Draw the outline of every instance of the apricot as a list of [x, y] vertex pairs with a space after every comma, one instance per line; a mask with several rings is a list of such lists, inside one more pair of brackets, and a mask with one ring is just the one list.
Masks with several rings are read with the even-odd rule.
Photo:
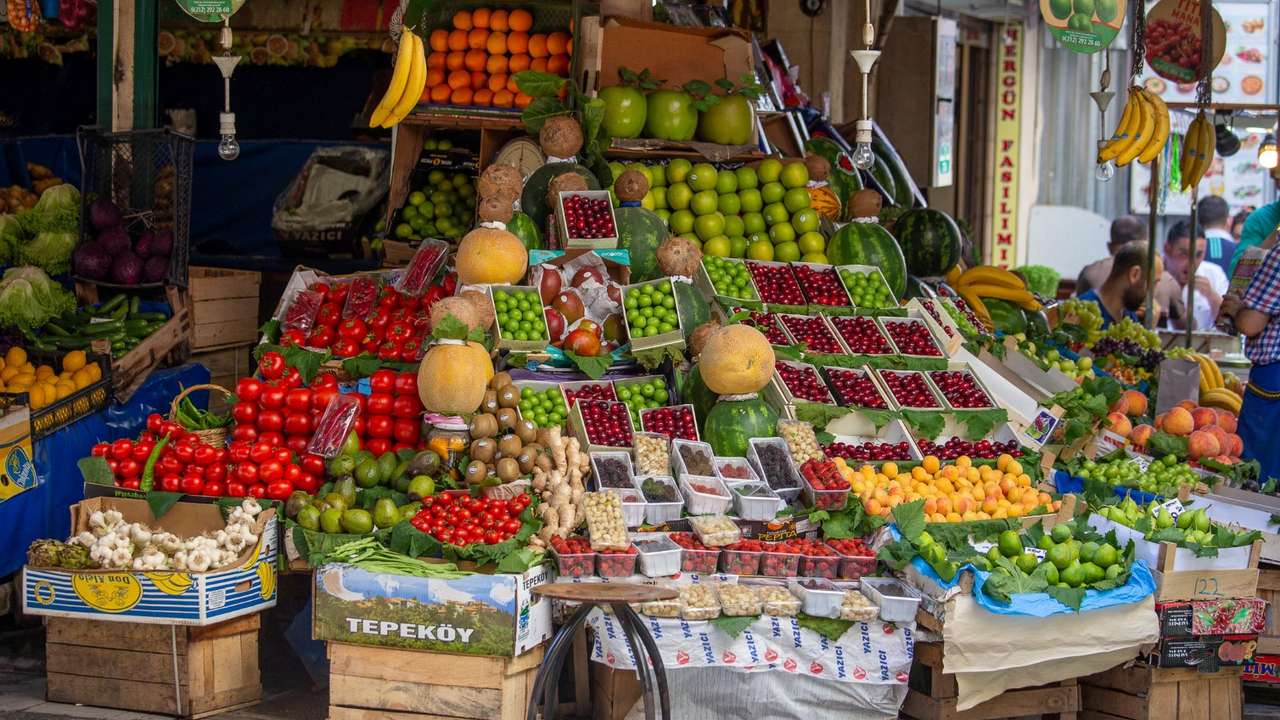
[[1185, 436], [1190, 435], [1195, 428], [1195, 423], [1191, 412], [1181, 406], [1177, 406], [1169, 410], [1165, 415], [1163, 425], [1163, 430], [1173, 435]]

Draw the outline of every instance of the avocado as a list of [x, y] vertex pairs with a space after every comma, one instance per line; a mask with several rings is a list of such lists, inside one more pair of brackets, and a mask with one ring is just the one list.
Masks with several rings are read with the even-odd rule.
[[301, 510], [309, 504], [310, 500], [310, 496], [305, 492], [298, 490], [290, 494], [285, 504], [285, 513], [288, 518], [296, 518]]
[[432, 476], [439, 472], [441, 464], [441, 458], [434, 451], [426, 450], [418, 453], [413, 457], [406, 469], [406, 473], [411, 476], [424, 475]]
[[400, 515], [398, 509], [393, 500], [385, 497], [380, 499], [375, 503], [372, 516], [374, 524], [379, 528], [385, 528], [393, 526], [400, 521]]
[[331, 492], [324, 497], [323, 501], [327, 506], [325, 509], [333, 508], [340, 512], [348, 508], [349, 504], [345, 497], [336, 492]]
[[346, 507], [350, 507], [355, 504], [355, 500], [357, 492], [355, 480], [349, 476], [345, 476], [336, 481], [334, 487], [334, 491], [341, 495], [346, 503]]
[[307, 505], [299, 510], [296, 520], [299, 525], [305, 529], [315, 531], [320, 529], [320, 522], [322, 514], [315, 506]]
[[350, 509], [343, 512], [341, 516], [341, 526], [347, 533], [356, 534], [366, 534], [372, 532], [373, 528], [373, 518], [368, 511], [359, 509]]
[[376, 460], [366, 460], [357, 464], [354, 473], [355, 483], [358, 487], [365, 488], [371, 488], [377, 486], [381, 480], [381, 470], [379, 464]]
[[377, 460], [378, 472], [379, 478], [378, 483], [384, 485], [389, 483], [394, 477], [395, 470], [399, 462], [394, 452], [389, 451], [381, 455]]
[[339, 533], [343, 532], [342, 519], [344, 511], [335, 508], [331, 508], [320, 514], [320, 527], [323, 532], [328, 533]]
[[433, 495], [435, 488], [435, 481], [431, 477], [424, 475], [418, 475], [410, 481], [406, 492], [411, 500], [419, 500]]

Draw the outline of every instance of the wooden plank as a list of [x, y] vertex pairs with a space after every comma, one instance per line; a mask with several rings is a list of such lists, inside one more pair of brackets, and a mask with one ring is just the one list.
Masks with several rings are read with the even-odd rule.
[[49, 672], [46, 678], [46, 696], [49, 701], [73, 704], [81, 704], [135, 711], [183, 715], [190, 699], [188, 695], [183, 695], [183, 708], [177, 708], [174, 685], [107, 678], [98, 678]]
[[1146, 700], [1136, 695], [1086, 684], [1081, 686], [1081, 706], [1086, 709], [1097, 710], [1104, 710], [1115, 715], [1133, 720], [1145, 720], [1148, 716], [1148, 709]]
[[925, 665], [934, 666], [941, 668], [943, 664], [943, 650], [942, 643], [919, 642], [914, 645], [913, 656], [914, 660], [918, 661]]
[[1258, 587], [1259, 591], [1280, 591], [1280, 570], [1272, 569], [1260, 569]]
[[1243, 671], [1243, 667], [1229, 667], [1220, 669], [1217, 673], [1209, 674], [1201, 673], [1195, 668], [1152, 668], [1148, 669], [1153, 684], [1176, 683], [1185, 681], [1202, 680], [1207, 678], [1226, 677], [1239, 678]]
[[[339, 698], [343, 703], [358, 707], [444, 715], [450, 717], [486, 720], [501, 717], [503, 701], [503, 691], [495, 689], [442, 685], [401, 680], [388, 680], [381, 682], [369, 682], [369, 678], [335, 673], [331, 665], [330, 680], [331, 703]], [[437, 667], [431, 670], [441, 670], [445, 668]]]
[[1211, 600], [1215, 599], [1256, 596], [1259, 572], [1256, 568], [1241, 570], [1217, 570], [1166, 572], [1152, 571], [1157, 582], [1156, 601], [1174, 600]]
[[245, 319], [256, 323], [258, 308], [258, 300], [256, 296], [244, 298], [228, 298], [193, 302], [193, 321], [197, 326], [203, 324], [214, 324], [236, 320]]
[[905, 714], [924, 720], [996, 720], [1002, 718], [1061, 713], [1074, 713], [1080, 709], [1080, 699], [1079, 688], [1071, 686], [1049, 686], [1041, 688], [1010, 690], [965, 711], [957, 711], [955, 699], [937, 699], [909, 689], [902, 709]]
[[1209, 681], [1209, 708], [1210, 716], [1216, 720], [1240, 720], [1242, 686], [1240, 682], [1233, 678], [1216, 678]]
[[[167, 652], [171, 650], [171, 626], [134, 623], [128, 623], [81, 619], [49, 617], [45, 621], [47, 643], [142, 651]], [[187, 635], [180, 631], [177, 635], [178, 654], [187, 653]]]
[[256, 339], [258, 326], [255, 309], [254, 314], [245, 314], [240, 319], [196, 324], [193, 329], [192, 347], [196, 350], [251, 343]]
[[[255, 613], [225, 622], [203, 627], [192, 627], [186, 629], [191, 640], [204, 640], [259, 631], [261, 624], [261, 613]], [[120, 625], [113, 622], [113, 626]]]
[[1147, 695], [1147, 703], [1148, 713], [1146, 717], [1160, 720], [1178, 718], [1178, 688], [1176, 684], [1163, 683], [1152, 685], [1149, 689]]
[[1095, 710], [1085, 709], [1079, 713], [1080, 720], [1130, 720], [1120, 716]]
[[248, 372], [253, 344], [249, 343], [211, 351], [202, 349], [201, 353], [193, 353], [191, 360], [203, 364], [210, 372], [213, 377], [238, 374], [242, 376]]
[[258, 297], [261, 281], [261, 273], [251, 271], [193, 266], [189, 270], [189, 282], [190, 290], [194, 302], [231, 298]]
[[[502, 687], [504, 678], [524, 673], [541, 662], [541, 652], [537, 651], [520, 656], [515, 660], [498, 657], [437, 653], [330, 643], [329, 652], [331, 671], [352, 676], [391, 681], [420, 677], [424, 681], [439, 685], [454, 685], [462, 687], [498, 689]], [[406, 668], [416, 669], [407, 672]]]
[[[84, 676], [93, 678], [138, 679], [172, 684], [175, 674], [174, 668], [175, 656], [169, 653], [139, 651], [117, 648], [99, 648], [80, 645], [67, 645], [56, 643], [46, 643], [46, 666], [49, 673]], [[178, 677], [183, 685], [187, 685], [188, 655], [176, 655]]]
[[1178, 682], [1177, 687], [1178, 699], [1177, 716], [1178, 720], [1210, 720], [1209, 689], [1209, 680], [1204, 680]]
[[1144, 667], [1131, 666], [1133, 667], [1117, 667], [1107, 671], [1086, 677], [1081, 679], [1083, 684], [1117, 690], [1132, 695], [1144, 694], [1151, 685], [1151, 673]]
[[382, 710], [373, 710], [362, 708], [353, 708], [334, 705], [329, 706], [328, 720], [458, 720], [454, 718], [439, 715], [408, 712], [401, 712]]

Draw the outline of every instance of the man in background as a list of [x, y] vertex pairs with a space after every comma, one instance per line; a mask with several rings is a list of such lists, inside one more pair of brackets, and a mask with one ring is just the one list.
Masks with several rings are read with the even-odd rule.
[[1244, 225], [1248, 217], [1256, 208], [1251, 205], [1246, 205], [1237, 213], [1232, 218], [1230, 230], [1233, 240], [1238, 244], [1242, 236]]
[[[1145, 269], [1147, 257], [1146, 240], [1139, 240], [1122, 245], [1111, 260], [1111, 272], [1100, 286], [1079, 295], [1079, 299], [1092, 302], [1099, 306], [1102, 319], [1102, 328], [1105, 329], [1122, 318], [1129, 318], [1138, 322], [1137, 311], [1144, 306], [1147, 292]], [[1154, 264], [1154, 272], [1157, 277], [1163, 272], [1161, 260], [1156, 256]]]
[[1163, 253], [1165, 270], [1156, 288], [1157, 301], [1169, 303], [1168, 326], [1172, 329], [1185, 329], [1187, 321], [1185, 302], [1193, 246], [1197, 264], [1194, 281], [1196, 288], [1192, 313], [1196, 330], [1206, 331], [1213, 328], [1223, 296], [1227, 293], [1229, 282], [1223, 269], [1217, 265], [1207, 261], [1207, 248], [1209, 244], [1205, 236], [1201, 235], [1192, 243], [1190, 236], [1190, 225], [1188, 221], [1179, 221], [1168, 230]]
[[1228, 269], [1228, 278], [1234, 275], [1236, 265], [1243, 255], [1245, 250], [1250, 247], [1261, 247], [1267, 250], [1275, 244], [1277, 227], [1280, 226], [1280, 200], [1259, 207], [1248, 215], [1243, 224], [1240, 239]]
[[1205, 260], [1219, 267], [1225, 275], [1229, 268], [1236, 248], [1236, 242], [1231, 233], [1231, 220], [1230, 209], [1225, 199], [1215, 195], [1209, 195], [1199, 200], [1197, 207], [1199, 224], [1203, 229], [1206, 242]]
[[1114, 220], [1110, 227], [1110, 236], [1107, 247], [1109, 256], [1088, 265], [1081, 271], [1077, 280], [1075, 292], [1077, 296], [1081, 296], [1093, 289], [1098, 288], [1107, 280], [1110, 274], [1114, 257], [1121, 247], [1131, 242], [1141, 240], [1146, 236], [1147, 230], [1145, 221], [1135, 215], [1124, 215]]
[[1246, 337], [1245, 354], [1252, 363], [1243, 398], [1237, 431], [1243, 443], [1242, 458], [1259, 460], [1261, 481], [1280, 475], [1280, 443], [1275, 442], [1275, 431], [1280, 422], [1280, 251], [1268, 251], [1241, 298], [1231, 295], [1226, 298], [1221, 309], [1223, 314], [1233, 317], [1236, 329]]

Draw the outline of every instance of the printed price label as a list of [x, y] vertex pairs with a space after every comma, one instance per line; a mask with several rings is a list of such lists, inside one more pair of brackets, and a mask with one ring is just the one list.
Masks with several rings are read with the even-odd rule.
[[1127, 454], [1138, 466], [1145, 474], [1150, 464], [1154, 459], [1150, 457], [1130, 450]]
[[1025, 553], [1030, 554], [1036, 557], [1038, 561], [1042, 561], [1046, 559], [1047, 555], [1046, 551], [1038, 547], [1025, 548]]
[[1175, 521], [1184, 510], [1184, 507], [1178, 499], [1172, 498], [1173, 499], [1166, 500], [1160, 507], [1167, 509]]
[[979, 541], [975, 542], [971, 542], [971, 546], [979, 553], [984, 554], [988, 552], [995, 544], [988, 541]]

